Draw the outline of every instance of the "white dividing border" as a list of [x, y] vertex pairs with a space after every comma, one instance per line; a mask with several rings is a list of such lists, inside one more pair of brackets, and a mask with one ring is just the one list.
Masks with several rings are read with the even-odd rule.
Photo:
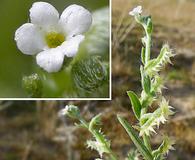
[[112, 100], [112, 53], [111, 55], [112, 51], [112, 43], [111, 39], [112, 41], [111, 35], [112, 37], [111, 33], [112, 21], [112, 5], [111, 1], [113, 0], [109, 0], [109, 22], [110, 20], [109, 27], [109, 58], [110, 62], [109, 62], [110, 64], [109, 73], [110, 71], [109, 76], [109, 97], [107, 98], [0, 98], [0, 100], [19, 100], [17, 101], [22, 100], [30, 101], [41, 100], [76, 100], [80, 101], [83, 100], [81, 101], [92, 100]]

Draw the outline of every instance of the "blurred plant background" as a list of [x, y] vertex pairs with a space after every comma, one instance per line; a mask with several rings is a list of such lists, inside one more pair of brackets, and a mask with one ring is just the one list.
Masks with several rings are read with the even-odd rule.
[[[20, 98], [27, 97], [32, 95], [25, 91], [22, 87], [22, 82], [23, 76], [29, 76], [34, 73], [38, 73], [42, 81], [42, 97], [58, 97], [62, 98], [75, 97], [87, 97], [91, 98], [95, 97], [100, 98], [109, 98], [109, 81], [107, 80], [102, 84], [97, 87], [90, 94], [88, 91], [76, 88], [70, 75], [68, 69], [64, 69], [64, 70], [58, 73], [49, 74], [44, 71], [38, 67], [33, 57], [22, 54], [17, 48], [14, 40], [14, 36], [16, 29], [25, 23], [29, 22], [29, 10], [34, 2], [37, 0], [0, 0], [0, 17], [2, 20], [0, 23], [1, 32], [0, 41], [0, 89], [1, 87], [0, 96], [2, 98]], [[59, 12], [61, 14], [64, 9], [69, 5], [74, 4], [82, 5], [83, 6], [93, 13], [93, 24], [90, 31], [86, 34], [86, 39], [80, 48], [78, 55], [82, 55], [89, 54], [98, 56], [101, 60], [101, 63], [107, 63], [103, 65], [106, 66], [107, 71], [109, 71], [109, 11], [108, 7], [109, 3], [109, 0], [95, 0], [91, 1], [75, 0], [47, 0], [45, 1], [51, 3]], [[81, 59], [82, 56], [78, 56], [77, 59]]]
[[[139, 70], [141, 41], [138, 39], [142, 37], [142, 28], [134, 23], [133, 18], [128, 15], [129, 10], [138, 5], [138, 1], [122, 0], [113, 0], [113, 7], [112, 12], [113, 16], [112, 33], [113, 38], [112, 51], [112, 101], [29, 101], [5, 101], [1, 102], [0, 117], [0, 159], [3, 160], [67, 160], [94, 160], [98, 155], [95, 151], [91, 151], [86, 148], [85, 142], [90, 136], [86, 130], [76, 128], [73, 123], [69, 118], [59, 119], [57, 115], [58, 110], [68, 104], [73, 104], [79, 106], [84, 117], [89, 119], [98, 113], [102, 113], [102, 120], [104, 125], [102, 129], [112, 143], [112, 147], [122, 159], [130, 150], [134, 148], [126, 133], [119, 123], [116, 118], [116, 113], [121, 114], [132, 123], [136, 123], [136, 120], [132, 112], [128, 96], [126, 95], [126, 91], [131, 89], [140, 93]], [[160, 133], [165, 132], [174, 137], [176, 141], [175, 150], [169, 153], [168, 160], [195, 160], [195, 78], [195, 34], [194, 32], [195, 20], [192, 15], [195, 10], [195, 2], [192, 0], [148, 0], [146, 1], [139, 1], [143, 7], [145, 12], [152, 14], [154, 25], [154, 31], [153, 38], [154, 42], [153, 46], [152, 55], [158, 54], [162, 44], [168, 42], [172, 47], [177, 55], [173, 60], [173, 64], [165, 68], [163, 72], [167, 75], [166, 88], [163, 93], [170, 100], [170, 104], [176, 108], [176, 114], [169, 122], [160, 129]], [[158, 137], [152, 141], [153, 147], [157, 146], [160, 142]]]

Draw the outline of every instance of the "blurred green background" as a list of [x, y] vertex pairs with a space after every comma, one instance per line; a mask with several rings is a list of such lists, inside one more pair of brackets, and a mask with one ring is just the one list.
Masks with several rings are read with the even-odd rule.
[[[34, 68], [35, 64], [34, 64], [32, 56], [27, 56], [23, 54], [17, 49], [16, 44], [14, 40], [14, 34], [17, 28], [23, 24], [29, 21], [29, 10], [31, 7], [33, 2], [37, 2], [34, 0], [0, 0], [0, 20], [1, 18], [0, 25], [0, 89], [1, 87], [0, 93], [0, 97], [3, 98], [25, 97], [27, 96], [23, 89], [22, 90], [21, 80], [24, 75], [28, 75], [33, 73]], [[61, 13], [68, 5], [73, 4], [79, 4], [85, 7], [92, 12], [97, 9], [106, 6], [108, 6], [109, 2], [108, 0], [92, 0], [94, 1], [88, 0], [44, 0], [50, 3]]]

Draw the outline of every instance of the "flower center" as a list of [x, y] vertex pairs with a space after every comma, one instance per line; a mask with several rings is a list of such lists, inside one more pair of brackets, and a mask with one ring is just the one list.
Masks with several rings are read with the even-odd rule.
[[51, 32], [47, 34], [45, 38], [47, 45], [51, 48], [56, 48], [56, 47], [61, 45], [65, 40], [65, 36], [63, 34], [54, 32]]

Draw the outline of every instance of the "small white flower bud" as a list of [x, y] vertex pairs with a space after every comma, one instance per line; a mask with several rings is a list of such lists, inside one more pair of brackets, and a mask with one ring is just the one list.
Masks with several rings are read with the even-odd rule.
[[139, 6], [135, 7], [131, 12], [130, 10], [129, 15], [134, 16], [138, 15], [142, 13], [142, 6]]

